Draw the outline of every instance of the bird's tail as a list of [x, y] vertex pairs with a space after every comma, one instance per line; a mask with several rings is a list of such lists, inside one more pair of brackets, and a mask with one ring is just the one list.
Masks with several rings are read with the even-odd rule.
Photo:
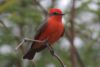
[[24, 59], [32, 60], [34, 58], [36, 51], [35, 51], [31, 49], [23, 56], [23, 60]]

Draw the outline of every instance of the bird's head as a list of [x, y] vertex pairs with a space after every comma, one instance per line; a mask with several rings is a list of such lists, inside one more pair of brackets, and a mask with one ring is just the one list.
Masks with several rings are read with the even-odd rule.
[[64, 15], [60, 9], [56, 8], [53, 8], [49, 10], [49, 16], [57, 19], [62, 19], [63, 14]]
[[64, 15], [60, 9], [56, 8], [53, 8], [49, 10], [49, 15], [57, 16], [60, 15], [60, 16]]

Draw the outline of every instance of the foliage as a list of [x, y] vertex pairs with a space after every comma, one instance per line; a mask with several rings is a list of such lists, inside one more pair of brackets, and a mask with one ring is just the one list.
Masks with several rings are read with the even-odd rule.
[[[35, 32], [36, 32], [37, 26], [40, 25], [42, 20], [43, 20], [44, 16], [42, 10], [34, 2], [34, 0], [2, 0], [5, 2], [0, 1], [0, 20], [2, 20], [4, 22], [5, 26], [3, 27], [0, 26], [0, 67], [33, 67], [34, 65], [33, 63], [29, 61], [23, 60], [22, 59], [23, 54], [27, 51], [26, 50], [25, 46], [21, 47], [18, 51], [15, 51], [14, 49], [21, 40], [22, 39], [25, 37], [33, 38], [31, 37], [33, 37]], [[81, 47], [77, 47], [77, 49], [86, 67], [99, 67], [100, 65], [100, 28], [100, 4], [99, 0], [81, 0], [83, 1], [78, 0], [77, 2], [76, 0], [76, 4], [81, 4], [76, 7], [75, 28], [76, 36], [77, 37], [82, 41]], [[49, 51], [47, 49], [43, 51], [42, 51], [40, 55], [40, 59], [36, 60], [35, 65], [37, 67], [47, 67], [48, 64], [54, 64], [55, 66], [56, 67], [61, 67], [58, 61], [50, 55]], [[61, 40], [60, 39], [59, 43], [55, 43], [58, 44], [54, 46], [55, 51], [58, 53], [68, 67], [72, 67], [70, 55], [70, 47], [68, 46], [66, 46], [66, 50], [64, 47], [65, 50], [61, 49], [61, 46], [60, 46], [63, 41]], [[70, 27], [68, 22], [69, 18], [69, 14], [71, 9], [70, 7], [66, 7], [66, 8], [64, 11], [65, 14], [66, 12], [66, 16], [64, 16], [65, 24], [65, 29]], [[5, 45], [7, 45], [11, 47], [11, 51], [5, 54], [6, 53], [2, 53], [7, 50], [6, 49], [2, 51], [2, 47]], [[53, 7], [58, 6], [56, 4], [58, 0], [55, 0], [54, 6]], [[65, 36], [61, 39], [66, 38], [64, 39], [68, 40], [66, 36]], [[69, 6], [73, 3], [69, 2]], [[28, 45], [30, 43], [27, 43], [24, 45]], [[50, 6], [47, 8], [46, 9], [50, 8]], [[74, 44], [77, 45], [77, 44], [78, 43]], [[94, 5], [95, 7], [92, 6]], [[52, 6], [52, 4], [50, 5]], [[46, 4], [45, 6], [47, 6]], [[65, 44], [64, 42], [63, 44]]]

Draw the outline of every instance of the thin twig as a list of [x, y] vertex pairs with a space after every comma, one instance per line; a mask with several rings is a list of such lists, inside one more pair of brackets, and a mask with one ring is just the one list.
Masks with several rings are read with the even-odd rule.
[[7, 28], [3, 21], [1, 20], [0, 19], [0, 23], [3, 27]]
[[62, 67], [67, 67], [58, 55], [56, 54], [51, 46], [50, 47], [48, 42], [45, 43], [48, 48], [49, 52], [50, 50], [51, 55], [55, 57], [60, 63]]
[[23, 46], [24, 40], [22, 40], [20, 44], [19, 43], [15, 49], [16, 50], [18, 50], [19, 46], [20, 48], [22, 44]]
[[62, 66], [63, 67], [67, 67], [63, 62], [59, 56], [54, 52], [55, 59], [56, 57], [58, 59]]
[[37, 5], [40, 7], [45, 16], [47, 16], [48, 13], [44, 7], [40, 4], [38, 0], [33, 0], [36, 4]]
[[18, 44], [18, 46], [14, 49], [18, 50], [18, 48], [20, 48], [23, 44], [25, 41], [35, 42], [42, 43], [46, 44], [52, 56], [53, 56], [58, 59], [58, 60], [62, 66], [62, 67], [66, 67], [66, 66], [59, 56], [56, 54], [51, 46], [49, 46], [48, 42], [37, 40], [30, 39], [28, 38], [24, 38], [20, 44]]
[[43, 43], [43, 41], [30, 39], [29, 38], [25, 38], [20, 42], [22, 43], [19, 43], [15, 49], [18, 50], [18, 48], [20, 48], [23, 44], [23, 43], [27, 41], [30, 42], [28, 41], [32, 42], [36, 42]]

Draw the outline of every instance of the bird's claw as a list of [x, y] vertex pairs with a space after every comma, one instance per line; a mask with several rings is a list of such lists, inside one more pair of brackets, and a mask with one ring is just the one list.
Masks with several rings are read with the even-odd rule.
[[52, 56], [53, 55], [54, 57], [54, 50], [53, 49], [48, 42], [48, 40], [44, 40], [44, 44], [46, 45], [49, 50]]

